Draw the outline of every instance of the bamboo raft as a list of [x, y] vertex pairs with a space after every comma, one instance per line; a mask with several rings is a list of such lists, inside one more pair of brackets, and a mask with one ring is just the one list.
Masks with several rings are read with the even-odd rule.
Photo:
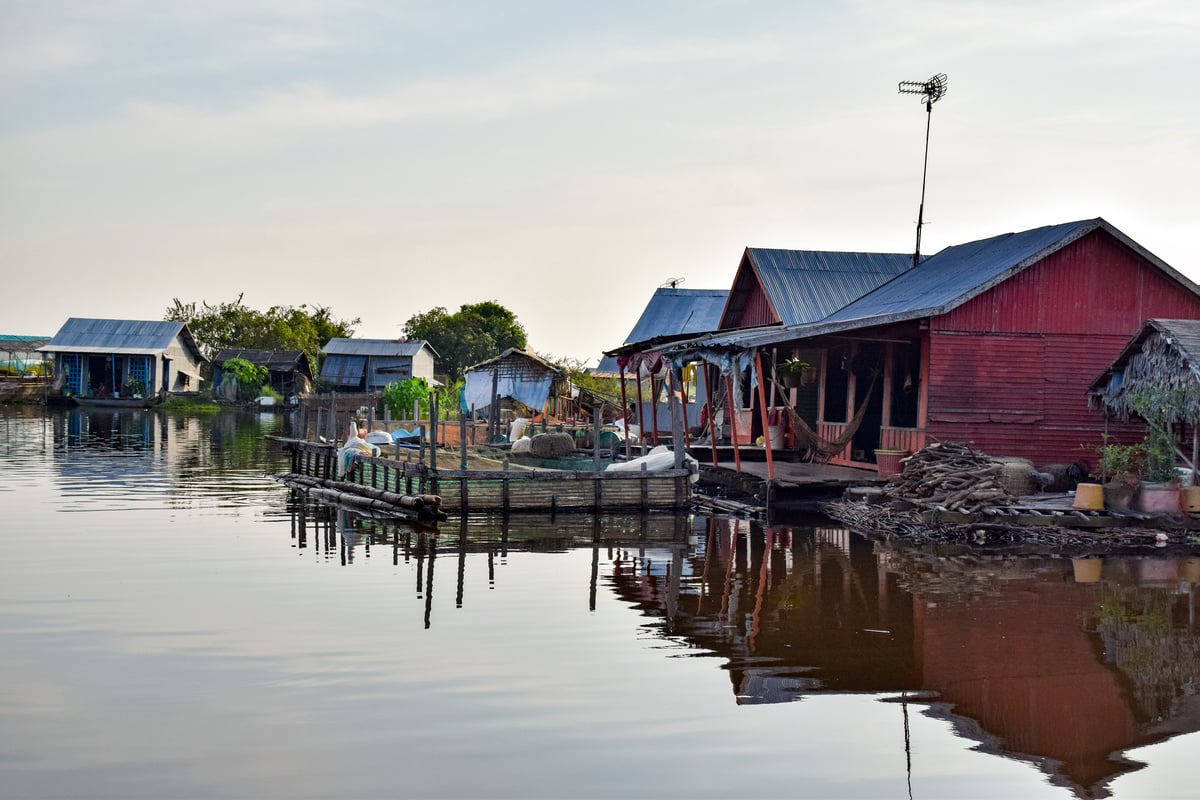
[[425, 463], [423, 449], [417, 461], [381, 456], [356, 456], [344, 476], [337, 478], [337, 445], [289, 439], [277, 439], [291, 455], [291, 473], [274, 476], [283, 483], [317, 496], [416, 518], [444, 519], [447, 511], [459, 513], [479, 512], [644, 512], [652, 510], [683, 510], [691, 504], [691, 472], [686, 469], [617, 472], [531, 469], [514, 469], [505, 461], [500, 469], [443, 469], [436, 467], [436, 450], [430, 451], [430, 463]]

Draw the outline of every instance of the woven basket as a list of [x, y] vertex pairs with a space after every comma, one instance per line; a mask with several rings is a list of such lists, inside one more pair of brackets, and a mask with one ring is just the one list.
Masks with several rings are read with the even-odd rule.
[[1001, 483], [1009, 492], [1018, 497], [1032, 494], [1034, 490], [1034, 482], [1033, 477], [1034, 465], [1030, 460], [1018, 457], [1000, 457], [995, 460], [1001, 464]]

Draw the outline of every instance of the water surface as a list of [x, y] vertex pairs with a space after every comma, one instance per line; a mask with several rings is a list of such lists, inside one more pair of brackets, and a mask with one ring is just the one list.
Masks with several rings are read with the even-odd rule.
[[1200, 724], [1195, 598], [1200, 562], [1181, 556], [1108, 558], [1098, 562], [924, 550], [874, 543], [840, 528], [670, 516], [453, 519], [434, 531], [303, 504], [267, 476], [287, 463], [263, 435], [286, 430], [283, 417], [226, 413], [198, 419], [151, 412], [55, 412], [0, 410], [0, 512], [5, 537], [0, 569], [0, 795], [7, 797], [814, 797], [1194, 797]]

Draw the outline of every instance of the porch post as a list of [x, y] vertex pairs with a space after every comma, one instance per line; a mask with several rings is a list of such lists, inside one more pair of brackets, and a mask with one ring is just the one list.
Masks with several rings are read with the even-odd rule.
[[737, 429], [737, 410], [733, 408], [733, 394], [731, 377], [727, 375], [725, 379], [727, 393], [726, 404], [727, 413], [730, 422], [731, 438], [732, 447], [735, 461], [735, 467], [737, 472], [741, 472], [740, 452], [738, 443], [739, 437]]
[[709, 366], [707, 362], [702, 362], [702, 373], [704, 377], [705, 399], [705, 403], [708, 409], [709, 440], [712, 447], [712, 462], [714, 467], [719, 466], [717, 450], [715, 419], [715, 411], [713, 399], [713, 394], [711, 390], [711, 379], [709, 373]]
[[890, 342], [885, 344], [882, 396], [881, 423], [880, 438], [876, 448], [890, 448], [895, 447], [895, 442], [883, 443], [884, 429], [891, 426], [891, 414], [893, 383], [894, 344]]
[[638, 412], [638, 421], [640, 430], [639, 437], [639, 443], [641, 447], [641, 454], [645, 456], [646, 452], [645, 444], [646, 430], [644, 415], [644, 407], [642, 387], [641, 367], [639, 363], [635, 372], [637, 383], [636, 381]]
[[650, 374], [651, 404], [652, 408], [653, 442], [656, 447], [659, 443], [657, 421], [657, 398], [660, 392], [656, 387], [656, 380], [653, 374]]
[[685, 375], [685, 367], [681, 367], [679, 384], [680, 390], [680, 396], [679, 403], [681, 412], [683, 427], [683, 440], [685, 447], [690, 445], [688, 430], [687, 397], [687, 390], [688, 384]]
[[622, 409], [622, 417], [625, 423], [625, 453], [627, 460], [631, 458], [631, 443], [629, 433], [629, 426], [630, 422], [628, 408], [626, 389], [626, 380], [624, 355], [622, 356], [619, 365], [619, 373], [621, 393]]
[[774, 480], [773, 455], [770, 441], [769, 418], [770, 413], [766, 403], [764, 378], [762, 366], [761, 351], [755, 350], [755, 364], [758, 380], [758, 388], [760, 412], [762, 420], [762, 426], [764, 433], [764, 441], [766, 457], [768, 468], [768, 478]]

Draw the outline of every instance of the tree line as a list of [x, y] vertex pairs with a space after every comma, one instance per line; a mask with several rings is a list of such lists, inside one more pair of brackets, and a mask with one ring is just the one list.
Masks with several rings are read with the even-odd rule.
[[[319, 368], [321, 350], [331, 339], [352, 337], [361, 319], [337, 319], [329, 306], [277, 305], [262, 311], [249, 307], [240, 293], [233, 301], [215, 303], [175, 300], [166, 310], [164, 319], [186, 323], [204, 356], [210, 359], [223, 349], [253, 349], [275, 351], [301, 351], [307, 354], [314, 368]], [[513, 312], [492, 300], [463, 306], [452, 314], [443, 306], [413, 315], [403, 326], [403, 335], [407, 340], [428, 342], [436, 353], [435, 371], [453, 380], [460, 378], [465, 368], [498, 355], [511, 348], [526, 349], [528, 336]]]

